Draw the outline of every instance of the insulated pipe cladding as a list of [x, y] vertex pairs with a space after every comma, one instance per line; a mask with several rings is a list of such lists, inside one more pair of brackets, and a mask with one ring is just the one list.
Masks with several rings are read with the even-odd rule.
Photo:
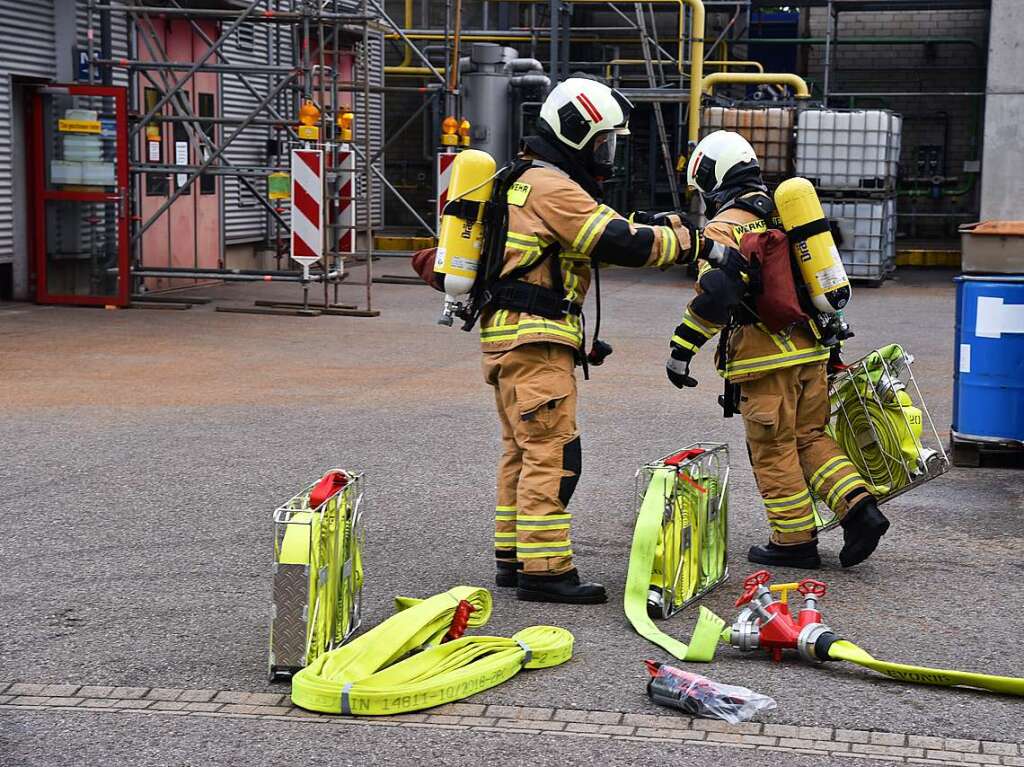
[[483, 225], [484, 203], [490, 200], [496, 168], [495, 160], [485, 151], [467, 149], [458, 154], [452, 164], [448, 202], [443, 210], [434, 270], [444, 275], [445, 298], [442, 314], [437, 323], [450, 326], [476, 279], [483, 241]]

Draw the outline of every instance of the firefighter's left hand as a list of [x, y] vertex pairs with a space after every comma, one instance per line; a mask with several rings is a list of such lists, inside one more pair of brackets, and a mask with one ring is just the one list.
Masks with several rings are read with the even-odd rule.
[[670, 358], [666, 361], [666, 370], [667, 376], [672, 384], [678, 389], [697, 387], [698, 381], [689, 375], [689, 367], [692, 357], [692, 353], [679, 348], [673, 348]]

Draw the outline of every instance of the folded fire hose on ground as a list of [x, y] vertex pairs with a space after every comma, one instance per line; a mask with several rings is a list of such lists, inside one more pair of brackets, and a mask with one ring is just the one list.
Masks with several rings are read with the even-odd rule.
[[346, 645], [325, 653], [295, 674], [292, 684], [292, 701], [297, 706], [317, 712], [363, 715], [387, 715], [424, 709], [463, 698], [499, 684], [513, 677], [522, 668], [548, 668], [565, 662], [572, 657], [573, 635], [564, 629], [550, 626], [531, 626], [510, 637], [466, 636], [445, 641], [461, 603], [466, 602], [471, 610], [463, 619], [466, 626], [485, 625], [492, 611], [491, 595], [486, 589], [460, 586], [424, 600], [397, 598], [399, 612]]
[[[666, 581], [657, 564], [660, 549], [677, 542], [663, 540], [663, 526], [666, 498], [678, 498], [671, 489], [676, 480], [676, 468], [670, 466], [653, 472], [635, 523], [624, 599], [626, 616], [639, 634], [679, 659], [692, 661], [707, 662], [713, 659], [724, 621], [705, 607], [700, 606], [697, 623], [689, 646], [660, 631], [654, 623], [647, 611], [648, 595], [651, 585], [664, 585]], [[694, 573], [698, 557], [687, 554], [683, 563], [683, 572]], [[673, 502], [672, 515], [685, 511], [685, 503], [678, 508]], [[696, 590], [697, 578], [693, 576], [690, 581]]]

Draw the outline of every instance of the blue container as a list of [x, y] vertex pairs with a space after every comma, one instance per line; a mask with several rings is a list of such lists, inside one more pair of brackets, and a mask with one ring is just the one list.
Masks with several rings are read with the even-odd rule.
[[954, 279], [957, 284], [954, 370], [953, 437], [968, 441], [1011, 443], [1024, 448], [1024, 276], [960, 276]]

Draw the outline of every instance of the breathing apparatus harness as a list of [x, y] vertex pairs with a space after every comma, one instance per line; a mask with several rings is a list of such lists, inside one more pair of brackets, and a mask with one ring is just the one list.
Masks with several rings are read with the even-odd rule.
[[[458, 316], [464, 320], [462, 330], [470, 332], [485, 309], [506, 310], [557, 320], [570, 316], [581, 317], [584, 339], [576, 353], [585, 377], [589, 380], [589, 364], [600, 365], [611, 352], [611, 346], [598, 338], [601, 316], [599, 270], [596, 262], [591, 264], [594, 276], [597, 323], [591, 351], [586, 353], [585, 322], [582, 305], [572, 301], [566, 296], [560, 258], [561, 246], [556, 240], [544, 247], [539, 258], [530, 264], [514, 268], [507, 274], [501, 275], [505, 260], [505, 247], [508, 230], [509, 192], [524, 173], [532, 167], [550, 167], [564, 173], [581, 185], [592, 197], [601, 194], [597, 183], [568, 158], [560, 155], [557, 163], [541, 159], [519, 158], [500, 169], [495, 176], [490, 201], [479, 203], [460, 199], [449, 203], [444, 210], [467, 220], [475, 220], [482, 206], [484, 232], [479, 273], [465, 306]], [[550, 270], [551, 288], [526, 282], [522, 278], [547, 263]], [[551, 143], [539, 137], [531, 137], [525, 143], [530, 152], [547, 156], [556, 152]]]

